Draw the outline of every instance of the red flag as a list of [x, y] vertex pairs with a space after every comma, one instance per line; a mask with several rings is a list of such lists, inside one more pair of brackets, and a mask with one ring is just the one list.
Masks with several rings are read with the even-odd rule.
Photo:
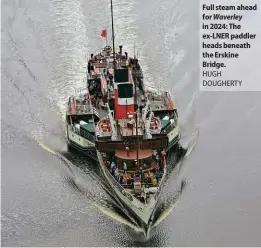
[[105, 29], [106, 30], [102, 30], [101, 35], [102, 37], [106, 38], [107, 36], [107, 30]]

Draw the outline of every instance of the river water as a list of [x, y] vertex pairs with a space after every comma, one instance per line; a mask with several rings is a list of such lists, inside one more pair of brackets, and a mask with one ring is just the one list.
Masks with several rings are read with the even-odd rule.
[[[261, 138], [260, 125], [261, 95], [257, 92], [228, 92], [204, 93], [198, 91], [198, 1], [152, 0], [136, 1], [114, 0], [116, 45], [121, 45], [133, 55], [134, 47], [143, 68], [147, 85], [159, 85], [168, 90], [177, 101], [183, 134], [182, 141], [183, 146], [197, 144], [179, 168], [174, 169], [169, 176], [161, 201], [161, 214], [149, 239], [144, 241], [139, 228], [123, 217], [115, 207], [113, 200], [103, 186], [96, 165], [80, 154], [67, 151], [65, 131], [65, 105], [68, 98], [77, 88], [84, 87], [83, 75], [86, 70], [86, 56], [103, 46], [105, 42], [100, 36], [101, 30], [107, 28], [110, 37], [110, 12], [109, 1], [50, 0], [30, 1], [2, 0], [2, 106], [1, 110], [2, 168], [2, 190], [1, 194], [2, 226], [1, 240], [3, 246], [185, 246], [260, 246], [261, 214], [261, 151], [260, 142]], [[187, 183], [180, 196], [178, 192], [182, 181]], [[170, 168], [174, 158], [170, 158]], [[244, 70], [235, 66], [235, 70]], [[251, 23], [251, 15], [247, 17]]]

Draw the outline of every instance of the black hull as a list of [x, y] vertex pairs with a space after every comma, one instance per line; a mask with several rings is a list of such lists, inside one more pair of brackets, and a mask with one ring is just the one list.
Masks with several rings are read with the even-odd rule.
[[135, 222], [141, 227], [144, 229], [146, 235], [152, 221], [153, 217], [158, 205], [158, 201], [161, 190], [159, 191], [158, 196], [156, 200], [156, 204], [151, 214], [148, 222], [144, 222], [136, 212], [131, 209], [132, 208], [118, 196], [115, 189], [114, 188], [115, 187], [117, 183], [114, 179], [115, 178], [109, 178], [113, 176], [109, 175], [109, 176], [107, 175], [111, 172], [107, 171], [105, 172], [102, 164], [98, 163], [99, 164], [99, 168], [101, 172], [101, 174], [106, 183], [111, 191], [111, 195], [114, 199], [115, 201], [119, 203], [119, 205], [123, 208], [121, 209], [125, 214], [126, 216]]
[[179, 146], [180, 135], [177, 135], [169, 144], [166, 150], [167, 151], [168, 151], [175, 147], [175, 146]]

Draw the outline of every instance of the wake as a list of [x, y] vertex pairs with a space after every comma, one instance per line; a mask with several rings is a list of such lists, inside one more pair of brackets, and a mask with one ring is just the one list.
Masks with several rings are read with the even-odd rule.
[[66, 104], [69, 96], [79, 88], [85, 87], [84, 75], [86, 72], [86, 58], [88, 43], [86, 31], [86, 22], [85, 17], [82, 11], [82, 7], [80, 1], [76, 0], [70, 0], [66, 1], [60, 0], [52, 0], [50, 3], [50, 10], [52, 18], [52, 28], [54, 43], [53, 51], [54, 50], [52, 73], [52, 78], [51, 87], [54, 91], [52, 97], [57, 100], [57, 104], [60, 109], [60, 114], [64, 116]]

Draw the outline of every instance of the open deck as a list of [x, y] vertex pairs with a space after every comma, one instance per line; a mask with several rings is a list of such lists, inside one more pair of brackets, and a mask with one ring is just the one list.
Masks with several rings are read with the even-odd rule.
[[123, 137], [134, 136], [143, 136], [144, 134], [144, 132], [141, 124], [139, 123], [138, 122], [138, 127], [136, 131], [136, 124], [134, 119], [131, 120], [127, 119], [121, 119], [117, 122], [119, 123], [120, 132]]
[[[135, 193], [133, 191], [135, 187], [134, 185], [135, 179], [138, 176], [140, 179], [140, 184], [149, 187], [154, 187], [159, 185], [163, 172], [166, 167], [166, 162], [165, 157], [151, 157], [152, 153], [152, 150], [141, 151], [140, 149], [139, 158], [140, 164], [138, 168], [131, 166], [128, 162], [127, 170], [124, 170], [124, 167], [122, 161], [132, 161], [136, 161], [134, 157], [131, 156], [132, 160], [129, 160], [131, 154], [127, 157], [122, 158], [122, 154], [119, 154], [119, 151], [116, 152], [116, 157], [121, 160], [121, 161], [115, 160], [115, 168], [117, 168], [117, 174], [115, 174], [111, 166], [108, 154], [102, 153], [103, 161], [107, 161], [104, 165], [121, 185], [124, 188], [131, 189], [131, 193]], [[145, 160], [141, 160], [143, 159], [142, 155], [146, 156]], [[146, 160], [147, 156], [152, 159]], [[119, 180], [122, 176], [123, 180]], [[158, 158], [161, 161], [157, 161]], [[123, 153], [125, 151], [120, 151]]]
[[166, 92], [162, 92], [158, 94], [154, 93], [149, 93], [148, 95], [148, 99], [150, 102], [150, 106], [153, 112], [154, 111], [167, 110], [171, 110], [175, 109], [175, 106], [172, 105], [174, 105], [169, 94]]
[[94, 114], [98, 117], [100, 117], [100, 112], [102, 111], [98, 111], [93, 105], [87, 97], [80, 98], [70, 97], [69, 100], [67, 108], [67, 115], [90, 115]]
[[69, 105], [68, 103], [67, 114], [70, 115], [80, 115], [93, 114], [93, 107], [87, 104], [75, 103], [70, 103]]

